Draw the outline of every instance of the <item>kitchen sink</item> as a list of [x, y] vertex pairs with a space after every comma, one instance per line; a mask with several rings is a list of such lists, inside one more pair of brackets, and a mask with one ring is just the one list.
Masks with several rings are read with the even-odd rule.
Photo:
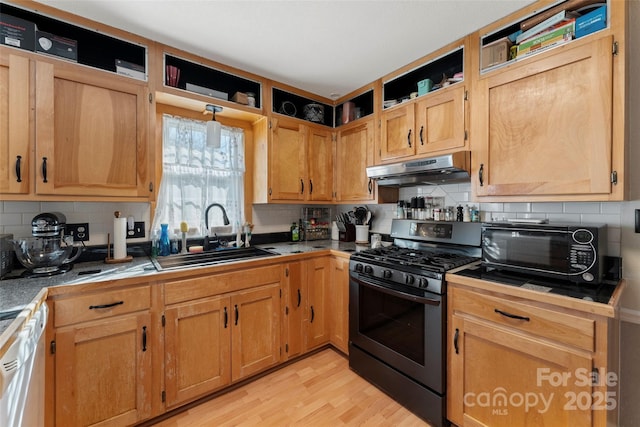
[[255, 258], [274, 256], [279, 254], [274, 252], [254, 247], [245, 247], [241, 248], [228, 248], [197, 253], [181, 254], [158, 257], [151, 260], [158, 271], [162, 271], [173, 270], [183, 268], [212, 265]]

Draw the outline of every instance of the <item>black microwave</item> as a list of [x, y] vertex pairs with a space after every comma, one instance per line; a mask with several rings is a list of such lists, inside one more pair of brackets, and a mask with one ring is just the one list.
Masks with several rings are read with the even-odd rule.
[[482, 223], [482, 263], [485, 267], [553, 278], [579, 283], [587, 283], [600, 284], [604, 273], [604, 251], [606, 240], [606, 225], [559, 224], [548, 224], [499, 222], [501, 223]]

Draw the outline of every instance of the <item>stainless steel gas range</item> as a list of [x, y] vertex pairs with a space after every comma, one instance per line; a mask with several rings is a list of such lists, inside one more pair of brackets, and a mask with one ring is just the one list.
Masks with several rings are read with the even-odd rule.
[[380, 388], [404, 406], [434, 426], [446, 425], [446, 284], [445, 277], [446, 271], [479, 261], [481, 254], [481, 227], [480, 223], [442, 222], [415, 220], [393, 220], [391, 234], [395, 239], [392, 246], [366, 250], [353, 254], [350, 259], [349, 312], [349, 364], [351, 369]]

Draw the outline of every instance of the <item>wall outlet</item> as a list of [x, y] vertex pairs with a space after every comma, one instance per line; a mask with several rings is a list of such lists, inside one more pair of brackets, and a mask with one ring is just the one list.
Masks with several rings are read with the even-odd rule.
[[65, 229], [65, 235], [69, 235], [73, 236], [73, 241], [76, 242], [85, 241], [89, 241], [89, 223], [76, 223], [74, 224], [66, 224]]
[[133, 230], [127, 230], [127, 234], [126, 237], [127, 239], [132, 238], [144, 238], [145, 236], [145, 223], [146, 222], [143, 221], [139, 222], [134, 222], [134, 225]]

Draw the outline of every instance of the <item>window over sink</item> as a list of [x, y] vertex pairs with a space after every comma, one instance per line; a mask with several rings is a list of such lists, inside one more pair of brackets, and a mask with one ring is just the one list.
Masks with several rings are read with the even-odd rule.
[[[158, 197], [158, 201], [151, 230], [159, 229], [162, 223], [169, 224], [169, 230], [179, 229], [182, 221], [186, 222], [190, 228], [197, 227], [196, 235], [208, 235], [205, 225], [205, 209], [214, 202], [223, 206], [232, 227], [230, 232], [235, 232], [237, 226], [244, 222], [244, 178], [245, 172], [244, 133], [242, 129], [222, 125], [220, 148], [208, 147], [206, 141], [206, 122], [163, 114], [163, 165]], [[223, 212], [219, 209], [211, 209], [208, 222], [210, 227], [223, 225]]]

